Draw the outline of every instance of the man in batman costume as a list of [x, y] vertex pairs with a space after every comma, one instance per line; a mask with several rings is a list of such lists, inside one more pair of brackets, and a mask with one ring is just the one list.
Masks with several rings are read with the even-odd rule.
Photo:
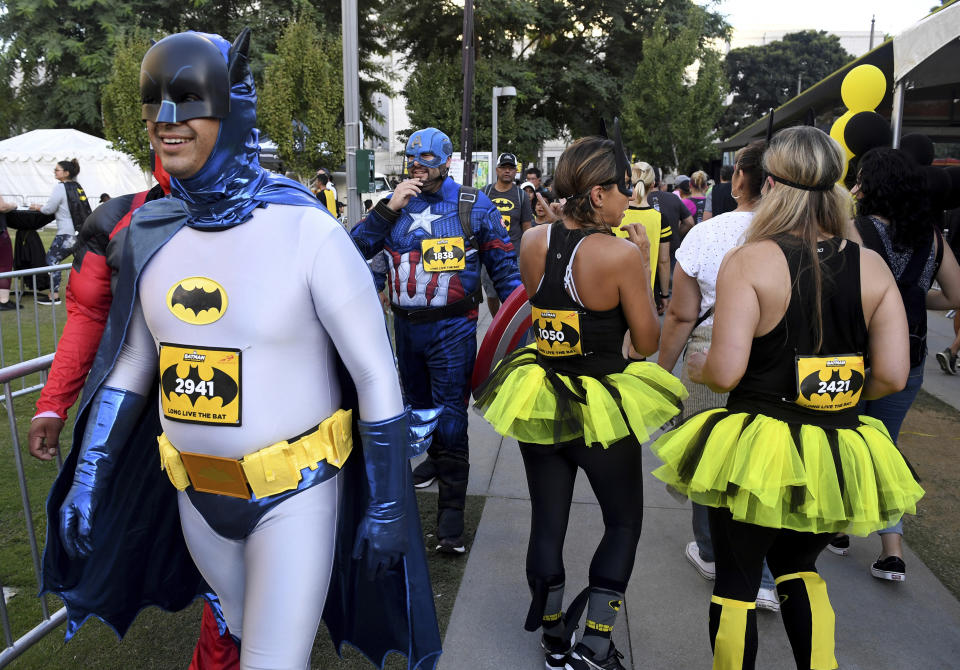
[[[150, 604], [176, 611], [199, 595], [219, 597], [221, 619], [240, 640], [242, 668], [306, 667], [321, 613], [336, 646], [351, 642], [380, 667], [391, 650], [407, 655], [409, 668], [434, 668], [440, 643], [407, 458], [427, 445], [435, 413], [405, 411], [380, 309], [367, 268], [342, 228], [303, 186], [264, 171], [259, 165], [253, 80], [247, 65], [248, 30], [231, 45], [218, 36], [190, 32], [169, 36], [149, 49], [141, 68], [141, 91], [150, 139], [171, 176], [172, 196], [140, 207], [130, 225], [107, 326], [84, 390], [70, 453], [48, 499], [48, 532], [42, 590], [62, 597], [68, 609], [68, 639], [89, 615], [97, 615], [123, 636], [139, 610]], [[287, 294], [265, 293], [254, 279], [265, 272], [289, 275]], [[226, 378], [237, 388], [224, 392]]]

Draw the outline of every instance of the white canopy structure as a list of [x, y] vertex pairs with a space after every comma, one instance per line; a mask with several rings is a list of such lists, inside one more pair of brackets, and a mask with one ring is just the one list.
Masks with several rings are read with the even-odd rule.
[[83, 186], [92, 207], [96, 207], [102, 192], [114, 196], [141, 191], [149, 187], [152, 181], [127, 155], [112, 149], [109, 141], [72, 129], [40, 129], [0, 141], [0, 196], [21, 206], [45, 202], [56, 182], [52, 172], [58, 161], [76, 159], [81, 167], [76, 180]]

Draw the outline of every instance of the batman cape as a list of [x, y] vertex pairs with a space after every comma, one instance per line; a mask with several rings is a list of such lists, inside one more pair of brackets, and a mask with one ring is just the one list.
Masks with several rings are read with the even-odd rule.
[[[59, 511], [73, 480], [79, 448], [71, 449], [47, 500], [47, 541], [44, 553], [41, 593], [53, 593], [65, 601], [68, 617], [66, 636], [69, 640], [90, 615], [98, 616], [122, 638], [140, 610], [152, 604], [172, 612], [183, 608], [199, 595], [209, 599], [223, 631], [224, 625], [219, 603], [192, 562], [181, 531], [175, 489], [161, 470], [156, 437], [161, 433], [156, 382], [119, 458], [93, 525], [91, 554], [85, 559], [70, 560], [59, 537]], [[439, 657], [441, 646], [414, 489], [407, 485], [406, 512], [409, 549], [399, 566], [374, 582], [366, 578], [362, 563], [351, 558], [357, 528], [370, 499], [360, 439], [342, 469], [342, 487], [333, 573], [322, 617], [338, 650], [348, 642], [382, 668], [387, 654], [395, 651], [408, 657], [408, 669], [433, 670]], [[154, 253], [188, 221], [188, 211], [182, 200], [168, 198], [150, 203], [139, 210], [130, 225], [108, 323], [84, 389], [74, 429], [74, 444], [78, 446], [89, 418], [90, 401], [115, 365], [137, 296], [138, 277]], [[337, 361], [344, 408], [357, 408], [356, 389], [342, 362]]]

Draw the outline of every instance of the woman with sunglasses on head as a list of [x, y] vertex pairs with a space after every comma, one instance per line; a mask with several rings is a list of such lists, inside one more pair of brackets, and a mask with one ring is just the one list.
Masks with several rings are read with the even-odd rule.
[[881, 422], [857, 413], [859, 398], [873, 399], [902, 389], [908, 377], [907, 327], [902, 302], [890, 271], [878, 255], [843, 238], [849, 219], [849, 193], [837, 184], [846, 158], [836, 141], [812, 126], [784, 129], [773, 138], [762, 160], [766, 175], [761, 202], [756, 209], [744, 245], [728, 253], [720, 269], [710, 350], [686, 357], [691, 379], [730, 395], [725, 408], [703, 411], [655, 442], [653, 449], [665, 464], [653, 474], [709, 509], [717, 576], [708, 618], [715, 668], [754, 668], [758, 643], [755, 604], [764, 556], [776, 580], [783, 620], [798, 669], [834, 669], [834, 616], [823, 579], [817, 574], [815, 561], [836, 532], [843, 530], [861, 535], [886, 527], [914, 508], [923, 493]]
[[[628, 239], [615, 238], [611, 229], [619, 225], [630, 198], [626, 158], [621, 144], [598, 136], [576, 140], [559, 158], [553, 186], [558, 196], [565, 197], [560, 220], [525, 232], [519, 256], [521, 278], [530, 298], [536, 343], [509, 354], [475, 395], [477, 406], [498, 432], [519, 440], [533, 508], [526, 573], [533, 597], [525, 627], [532, 632], [542, 627], [546, 667], [572, 670], [624, 668], [610, 637], [633, 567], [642, 521], [642, 469], [640, 444], [677, 413], [677, 403], [687, 394], [678, 380], [653, 363], [630, 363], [622, 353], [625, 333], [639, 354], [650, 355], [658, 349], [659, 325], [650, 287], [649, 246], [642, 224], [627, 226]], [[562, 613], [565, 576], [562, 553], [577, 469], [585, 470], [603, 513], [604, 535], [592, 558], [588, 588]], [[574, 647], [574, 631], [585, 605], [588, 613], [583, 639]]]
[[[57, 232], [46, 255], [47, 266], [58, 264], [73, 253], [76, 243], [76, 236], [86, 217], [90, 215], [91, 209], [83, 188], [75, 181], [80, 170], [78, 162], [73, 159], [58, 162], [54, 169], [54, 175], [58, 182], [54, 187], [45, 205], [31, 205], [31, 209], [47, 214], [53, 214], [57, 225]], [[58, 293], [61, 280], [61, 272], [52, 273], [51, 291], [48, 297], [37, 296], [38, 304], [60, 304]]]

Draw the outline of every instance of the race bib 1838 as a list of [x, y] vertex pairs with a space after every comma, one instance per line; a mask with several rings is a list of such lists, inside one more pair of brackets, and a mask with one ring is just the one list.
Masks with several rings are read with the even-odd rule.
[[579, 312], [571, 310], [549, 310], [532, 307], [532, 323], [539, 354], [550, 357], [562, 357], [582, 354], [581, 332]]
[[423, 270], [430, 272], [459, 271], [465, 270], [465, 246], [463, 237], [423, 239], [421, 245]]
[[241, 426], [241, 351], [236, 349], [202, 348], [161, 342], [159, 356], [161, 403], [164, 416], [171, 420], [212, 425]]
[[797, 404], [811, 409], [823, 411], [838, 411], [848, 409], [857, 405], [863, 388], [865, 371], [863, 356], [857, 353], [823, 357], [813, 356], [796, 356]]

